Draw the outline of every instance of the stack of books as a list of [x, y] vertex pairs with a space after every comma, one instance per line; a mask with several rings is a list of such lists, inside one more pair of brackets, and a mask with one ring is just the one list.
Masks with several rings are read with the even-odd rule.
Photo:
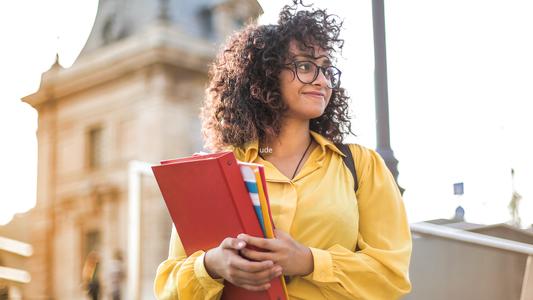
[[[221, 152], [216, 154], [199, 155], [163, 161], [152, 169], [170, 214], [186, 253], [190, 255], [199, 250], [207, 251], [218, 246], [226, 237], [235, 237], [242, 232], [257, 237], [274, 238], [274, 226], [269, 204], [267, 188], [263, 166], [259, 164], [240, 162], [236, 160], [233, 152]], [[270, 281], [271, 286], [267, 291], [257, 292], [247, 290], [226, 282], [222, 299], [256, 300], [288, 300], [288, 294], [284, 278], [281, 276]]]

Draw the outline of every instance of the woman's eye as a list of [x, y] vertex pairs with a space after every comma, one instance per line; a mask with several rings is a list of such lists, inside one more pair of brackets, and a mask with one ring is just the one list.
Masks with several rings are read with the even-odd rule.
[[304, 72], [308, 72], [312, 70], [312, 64], [310, 63], [303, 62], [298, 64], [298, 70]]

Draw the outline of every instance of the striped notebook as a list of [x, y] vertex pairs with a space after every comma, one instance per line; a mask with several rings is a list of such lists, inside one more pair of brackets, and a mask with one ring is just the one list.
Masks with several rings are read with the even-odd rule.
[[257, 179], [255, 166], [248, 163], [239, 162], [241, 172], [245, 184], [251, 199], [253, 206], [261, 227], [264, 236], [266, 237], [266, 233], [265, 224], [263, 216], [259, 193], [258, 181]]
[[[264, 170], [264, 166], [260, 164], [240, 162], [238, 162], [245, 184], [247, 188], [258, 219], [265, 238], [275, 238], [274, 231], [274, 225], [270, 208]], [[285, 279], [282, 275], [281, 280], [283, 290], [288, 300], [288, 292]]]

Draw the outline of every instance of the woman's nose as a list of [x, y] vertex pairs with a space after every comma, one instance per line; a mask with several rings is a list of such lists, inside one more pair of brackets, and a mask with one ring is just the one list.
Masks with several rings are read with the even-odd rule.
[[322, 86], [327, 87], [329, 82], [327, 78], [325, 76], [322, 69], [319, 68], [317, 77], [313, 83], [313, 84]]

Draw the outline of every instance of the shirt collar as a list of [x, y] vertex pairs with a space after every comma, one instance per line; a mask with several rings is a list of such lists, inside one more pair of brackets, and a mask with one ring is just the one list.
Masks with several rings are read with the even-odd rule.
[[258, 148], [259, 144], [257, 139], [247, 143], [242, 147], [229, 146], [227, 150], [233, 151], [235, 155], [237, 160], [245, 162], [254, 162], [258, 156]]
[[320, 134], [314, 131], [310, 131], [311, 134], [317, 143], [318, 143], [322, 150], [322, 152], [318, 159], [318, 160], [322, 160], [326, 153], [326, 147], [335, 152], [343, 157], [345, 156], [336, 146], [333, 142], [328, 139]]
[[[234, 152], [238, 160], [246, 162], [253, 162], [257, 159], [259, 151], [259, 144], [258, 139], [256, 139], [247, 143], [242, 147], [234, 147], [230, 146], [230, 150]], [[326, 148], [328, 148], [332, 151], [335, 152], [343, 157], [345, 156], [335, 145], [335, 144], [320, 134], [314, 131], [310, 131], [312, 136], [321, 148], [322, 152], [318, 158], [319, 161], [323, 159], [326, 153]]]

